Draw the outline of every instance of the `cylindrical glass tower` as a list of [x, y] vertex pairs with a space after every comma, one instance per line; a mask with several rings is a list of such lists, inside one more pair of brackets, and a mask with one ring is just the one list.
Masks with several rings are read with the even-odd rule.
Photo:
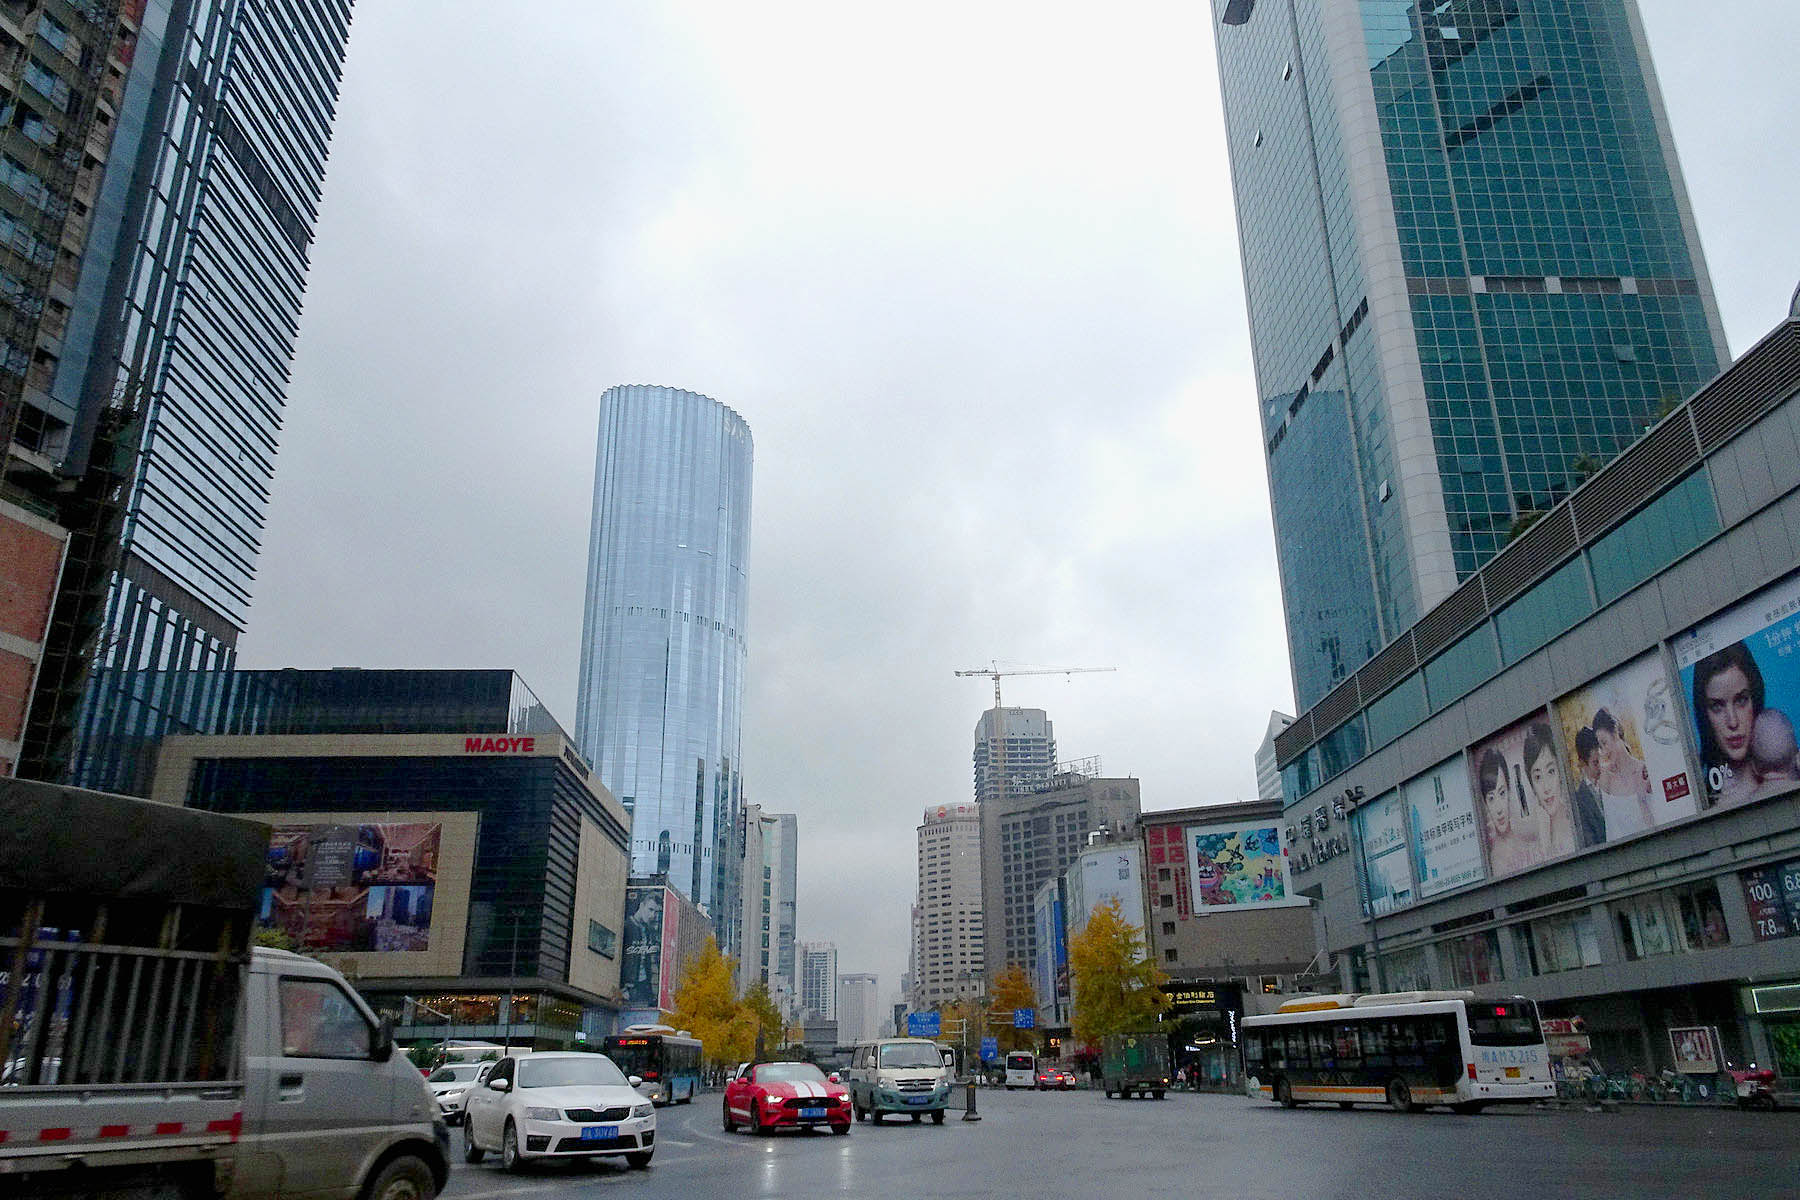
[[747, 573], [753, 447], [750, 429], [737, 412], [701, 394], [660, 386], [628, 385], [612, 387], [602, 396], [576, 722], [579, 745], [632, 816], [632, 874], [666, 873], [670, 883], [713, 916], [722, 950], [734, 952], [739, 889], [733, 845], [742, 796], [739, 755], [747, 634]]

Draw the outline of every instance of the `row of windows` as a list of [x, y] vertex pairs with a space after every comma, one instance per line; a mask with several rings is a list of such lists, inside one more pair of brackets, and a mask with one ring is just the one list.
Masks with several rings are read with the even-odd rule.
[[1504, 667], [1516, 663], [1720, 532], [1720, 525], [1706, 468], [1702, 466], [1503, 608], [1283, 768], [1284, 792], [1291, 799], [1302, 797], [1425, 719], [1465, 696]]

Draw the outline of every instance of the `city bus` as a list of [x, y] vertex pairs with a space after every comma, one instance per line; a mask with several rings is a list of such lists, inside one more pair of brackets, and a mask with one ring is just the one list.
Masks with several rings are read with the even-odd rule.
[[627, 1076], [637, 1076], [644, 1080], [639, 1090], [656, 1104], [689, 1103], [701, 1088], [702, 1042], [667, 1025], [632, 1025], [620, 1034], [604, 1039], [602, 1050]]
[[1241, 1039], [1246, 1081], [1251, 1095], [1263, 1095], [1289, 1108], [1308, 1102], [1334, 1102], [1346, 1109], [1357, 1103], [1384, 1103], [1404, 1113], [1429, 1105], [1446, 1105], [1459, 1113], [1472, 1114], [1491, 1104], [1524, 1103], [1553, 1098], [1556, 1091], [1535, 1003], [1523, 997], [1478, 1000], [1472, 992], [1410, 992], [1404, 993], [1296, 997], [1273, 1014], [1244, 1018]]

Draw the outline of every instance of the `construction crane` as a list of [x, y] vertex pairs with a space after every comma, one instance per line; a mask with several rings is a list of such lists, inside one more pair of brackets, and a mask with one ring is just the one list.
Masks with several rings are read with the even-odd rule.
[[994, 708], [999, 710], [1002, 706], [1000, 681], [1002, 677], [1040, 675], [1071, 675], [1075, 673], [1100, 673], [1117, 671], [1117, 667], [1036, 668], [1003, 670], [999, 669], [996, 662], [991, 661], [988, 669], [958, 670], [954, 672], [956, 677], [971, 677], [982, 676], [992, 678], [994, 686]]
[[1005, 766], [1005, 733], [1002, 714], [1001, 677], [1037, 675], [1071, 675], [1077, 673], [1100, 673], [1117, 671], [1116, 667], [1032, 668], [1003, 670], [998, 667], [997, 662], [991, 661], [988, 669], [956, 670], [955, 677], [989, 677], [993, 680], [994, 694], [995, 726], [994, 730], [996, 794], [1002, 797], [1006, 795], [1007, 776]]

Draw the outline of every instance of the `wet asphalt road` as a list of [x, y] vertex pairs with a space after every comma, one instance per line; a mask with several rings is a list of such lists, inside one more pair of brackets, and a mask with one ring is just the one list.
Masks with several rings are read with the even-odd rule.
[[1292, 1111], [1234, 1096], [1172, 1094], [1162, 1102], [1108, 1100], [1097, 1092], [1017, 1093], [982, 1090], [979, 1122], [964, 1122], [953, 1109], [946, 1124], [859, 1124], [845, 1138], [822, 1131], [761, 1136], [723, 1133], [718, 1092], [659, 1112], [658, 1151], [650, 1169], [632, 1172], [621, 1163], [560, 1163], [509, 1176], [489, 1160], [478, 1167], [462, 1164], [460, 1130], [452, 1133], [458, 1156], [444, 1200], [546, 1200], [597, 1195], [658, 1197], [875, 1196], [901, 1198], [1137, 1196], [1288, 1200], [1395, 1200], [1408, 1197], [1511, 1198], [1800, 1198], [1800, 1113], [1760, 1114], [1729, 1110], [1629, 1109], [1617, 1114], [1521, 1109], [1461, 1117], [1440, 1111], [1401, 1116], [1384, 1110], [1308, 1106]]

